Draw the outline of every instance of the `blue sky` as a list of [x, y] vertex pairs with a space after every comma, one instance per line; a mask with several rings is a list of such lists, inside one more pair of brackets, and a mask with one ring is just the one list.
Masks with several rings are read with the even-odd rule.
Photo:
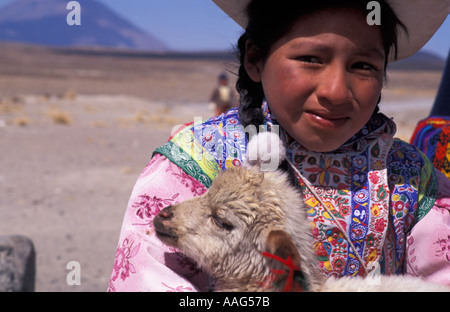
[[[164, 41], [171, 49], [187, 51], [231, 49], [242, 31], [243, 30], [228, 17], [210, 0], [97, 0], [107, 5], [118, 14], [132, 22], [137, 26]], [[424, 50], [434, 52], [445, 59], [450, 48], [450, 17], [448, 17], [444, 24], [431, 40], [424, 48]], [[9, 3], [14, 0], [0, 0], [0, 7]]]

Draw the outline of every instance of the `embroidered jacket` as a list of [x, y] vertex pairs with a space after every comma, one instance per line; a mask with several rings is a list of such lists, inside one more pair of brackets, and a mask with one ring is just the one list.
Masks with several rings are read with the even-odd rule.
[[431, 116], [420, 121], [419, 122], [411, 138], [411, 144], [416, 146], [428, 156], [433, 163], [434, 167], [438, 169], [446, 175], [450, 180], [450, 117], [446, 116]]
[[[426, 222], [432, 208], [440, 213], [450, 210], [450, 184], [438, 177], [428, 158], [413, 146], [394, 138], [395, 124], [384, 115], [378, 114], [371, 119], [366, 126], [340, 148], [332, 153], [319, 153], [308, 151], [296, 142], [282, 128], [280, 134], [286, 146], [287, 155], [304, 177], [308, 179], [334, 216], [334, 220], [307, 189], [303, 189], [308, 217], [313, 226], [314, 249], [318, 257], [318, 263], [324, 274], [337, 276], [350, 275], [362, 275], [364, 271], [348, 242], [334, 222], [338, 221], [369, 270], [374, 270], [379, 263], [383, 274], [399, 274], [407, 272], [418, 275], [424, 275], [423, 266], [432, 280], [450, 284], [450, 243], [449, 214], [443, 213], [442, 229], [432, 239], [439, 241], [439, 265], [430, 270], [426, 260], [418, 260], [417, 243], [425, 241], [412, 236], [411, 230]], [[109, 290], [142, 290], [163, 291], [206, 290], [208, 278], [183, 256], [161, 244], [155, 236], [152, 227], [153, 218], [163, 207], [204, 193], [221, 170], [242, 164], [246, 149], [246, 133], [255, 129], [244, 129], [240, 123], [236, 108], [205, 122], [187, 125], [170, 138], [169, 142], [156, 150], [153, 159], [141, 175], [133, 191], [124, 222]], [[275, 129], [276, 121], [270, 114], [266, 102], [264, 108], [268, 131]]]

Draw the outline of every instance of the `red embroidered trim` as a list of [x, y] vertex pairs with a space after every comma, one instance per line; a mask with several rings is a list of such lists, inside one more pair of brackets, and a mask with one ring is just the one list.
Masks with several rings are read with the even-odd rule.
[[[286, 282], [282, 290], [284, 292], [299, 292], [304, 291], [303, 286], [298, 283], [294, 282], [294, 271], [300, 271], [302, 268], [295, 266], [290, 255], [287, 260], [281, 258], [277, 256], [267, 252], [263, 252], [262, 255], [269, 258], [276, 260], [282, 263], [287, 266], [289, 270]], [[283, 277], [287, 270], [278, 269], [280, 270], [271, 269], [271, 271], [274, 275], [268, 278], [265, 282], [261, 283], [264, 287], [265, 284], [267, 287], [267, 283], [275, 282], [277, 280], [276, 276]]]

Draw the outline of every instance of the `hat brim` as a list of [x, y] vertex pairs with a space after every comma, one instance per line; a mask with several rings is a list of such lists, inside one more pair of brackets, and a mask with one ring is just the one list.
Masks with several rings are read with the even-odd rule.
[[[408, 32], [407, 34], [401, 29], [398, 36], [398, 42], [397, 61], [406, 58], [418, 52], [432, 37], [443, 23], [450, 13], [450, 0], [386, 0], [406, 27]], [[246, 9], [251, 0], [213, 0], [213, 2], [238, 24], [245, 29], [247, 24]], [[389, 59], [390, 62], [395, 61], [394, 57], [391, 55]]]

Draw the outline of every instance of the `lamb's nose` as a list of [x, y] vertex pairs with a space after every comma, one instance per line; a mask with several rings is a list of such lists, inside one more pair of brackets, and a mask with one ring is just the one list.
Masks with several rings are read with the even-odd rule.
[[173, 216], [173, 213], [171, 209], [172, 207], [173, 206], [168, 206], [159, 212], [160, 219], [161, 218], [166, 220], [170, 220]]

